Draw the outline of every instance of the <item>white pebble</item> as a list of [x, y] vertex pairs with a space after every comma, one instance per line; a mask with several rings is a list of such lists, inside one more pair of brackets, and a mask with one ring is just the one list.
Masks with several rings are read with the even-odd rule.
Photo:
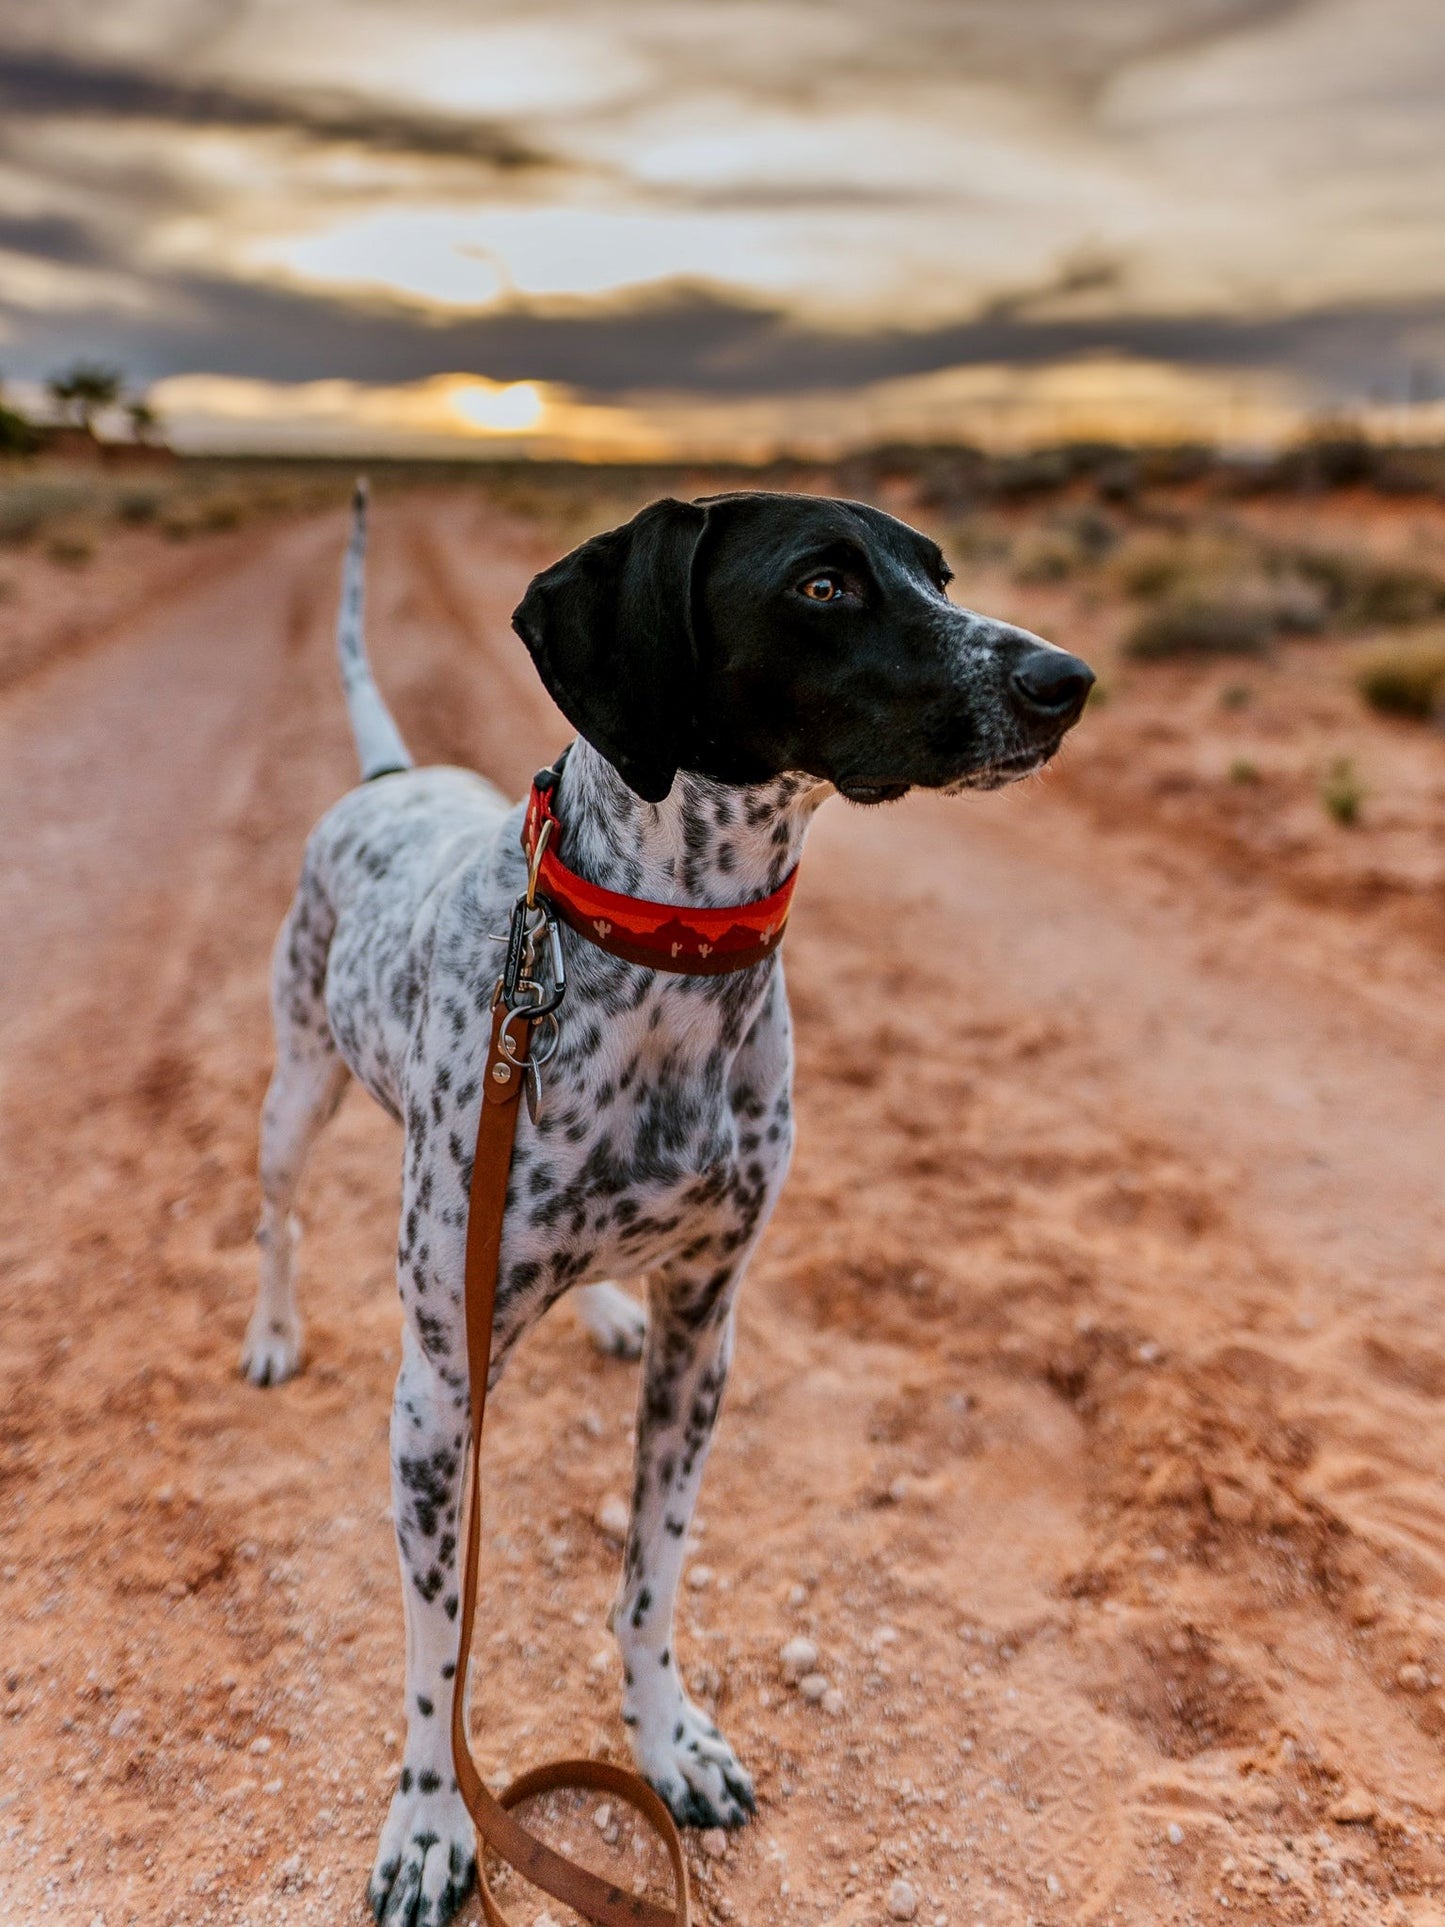
[[830, 1690], [830, 1683], [824, 1674], [815, 1672], [804, 1676], [798, 1683], [798, 1690], [804, 1700], [813, 1704], [820, 1703]]
[[600, 1832], [606, 1832], [612, 1821], [612, 1809], [609, 1803], [603, 1803], [596, 1811], [593, 1817], [595, 1825]]
[[790, 1683], [795, 1683], [805, 1675], [815, 1671], [819, 1657], [818, 1648], [812, 1640], [800, 1635], [789, 1640], [781, 1649], [779, 1655], [784, 1677]]
[[712, 1858], [719, 1859], [725, 1856], [727, 1849], [727, 1835], [723, 1828], [713, 1828], [704, 1832], [701, 1837], [702, 1848]]
[[616, 1494], [608, 1494], [602, 1499], [595, 1516], [595, 1522], [602, 1535], [615, 1543], [622, 1544], [626, 1539], [629, 1521], [629, 1509], [626, 1501]]
[[845, 1710], [845, 1701], [841, 1692], [835, 1688], [830, 1688], [823, 1696], [821, 1702], [822, 1710], [831, 1717], [840, 1717]]
[[687, 1579], [688, 1586], [694, 1590], [702, 1590], [707, 1588], [712, 1582], [714, 1575], [712, 1568], [704, 1564], [699, 1564], [691, 1567], [688, 1572]]
[[898, 1879], [890, 1887], [887, 1898], [887, 1909], [891, 1918], [902, 1921], [912, 1920], [918, 1911], [918, 1898], [913, 1888], [906, 1880]]
[[1185, 1838], [1183, 1828], [1176, 1822], [1171, 1822], [1167, 1829], [1167, 1838], [1171, 1845], [1178, 1846], [1182, 1844]]

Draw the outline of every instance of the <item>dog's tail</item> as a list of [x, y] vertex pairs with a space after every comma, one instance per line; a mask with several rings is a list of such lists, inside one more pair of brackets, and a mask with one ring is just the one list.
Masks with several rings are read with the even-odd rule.
[[337, 629], [337, 646], [343, 689], [364, 780], [413, 768], [413, 760], [375, 682], [364, 641], [364, 585], [367, 532], [368, 485], [363, 477], [355, 487], [351, 533], [343, 564], [342, 587]]

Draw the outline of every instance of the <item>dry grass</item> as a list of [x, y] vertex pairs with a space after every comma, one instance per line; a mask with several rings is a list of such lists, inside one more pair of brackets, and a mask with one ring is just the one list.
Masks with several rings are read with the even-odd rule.
[[1385, 714], [1413, 720], [1435, 720], [1445, 724], [1445, 635], [1438, 633], [1426, 637], [1383, 644], [1372, 650], [1359, 661], [1355, 676], [1356, 687], [1371, 706]]

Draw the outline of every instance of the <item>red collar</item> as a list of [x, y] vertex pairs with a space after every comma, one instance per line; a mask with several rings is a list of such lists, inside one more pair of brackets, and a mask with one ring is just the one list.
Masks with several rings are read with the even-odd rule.
[[563, 830], [552, 804], [558, 771], [550, 768], [534, 779], [522, 831], [522, 844], [530, 865], [545, 831], [536, 884], [560, 919], [597, 947], [640, 966], [677, 974], [706, 975], [729, 973], [762, 962], [775, 951], [783, 934], [797, 877], [796, 867], [777, 890], [762, 900], [721, 908], [687, 907], [653, 902], [602, 889], [570, 870], [555, 853]]

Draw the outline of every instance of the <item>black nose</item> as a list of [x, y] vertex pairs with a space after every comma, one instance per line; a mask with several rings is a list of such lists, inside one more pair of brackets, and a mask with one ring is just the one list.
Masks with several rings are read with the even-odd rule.
[[1080, 713], [1095, 679], [1092, 671], [1081, 659], [1056, 648], [1037, 648], [1030, 651], [1013, 670], [1011, 680], [1014, 689], [1029, 707], [1053, 719], [1073, 719]]

